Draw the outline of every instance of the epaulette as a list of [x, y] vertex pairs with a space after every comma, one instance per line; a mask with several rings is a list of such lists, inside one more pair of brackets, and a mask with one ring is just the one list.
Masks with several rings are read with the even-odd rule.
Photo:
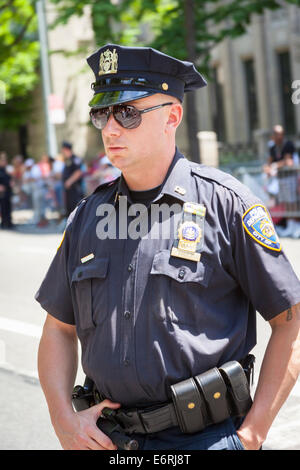
[[253, 202], [254, 196], [249, 189], [249, 188], [242, 183], [237, 179], [228, 173], [227, 173], [216, 168], [207, 166], [203, 164], [191, 164], [191, 172], [204, 179], [212, 181], [220, 185], [233, 192], [241, 199], [246, 203], [249, 202]]
[[96, 188], [90, 196], [87, 197], [89, 197], [94, 194], [100, 191], [105, 188], [107, 188], [116, 184], [116, 182], [120, 180], [120, 176], [113, 180], [103, 183], [96, 187]]
[[66, 230], [73, 221], [74, 219], [76, 214], [78, 214], [83, 207], [86, 201], [87, 197], [81, 199], [75, 208], [70, 214], [67, 220], [65, 230]]
[[105, 188], [107, 188], [113, 186], [118, 181], [120, 177], [119, 177], [115, 179], [114, 180], [103, 183], [98, 186], [97, 187], [90, 195], [86, 196], [80, 200], [75, 208], [68, 217], [66, 225], [66, 229], [73, 221], [75, 217], [75, 215], [78, 216], [88, 199], [92, 197], [95, 194]]

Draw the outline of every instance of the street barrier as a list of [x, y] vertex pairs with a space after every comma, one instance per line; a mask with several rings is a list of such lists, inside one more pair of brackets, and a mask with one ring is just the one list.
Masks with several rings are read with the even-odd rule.
[[261, 166], [251, 167], [240, 167], [234, 171], [234, 176], [251, 189], [253, 193], [257, 195], [266, 205], [272, 217], [275, 224], [279, 224], [282, 219], [300, 218], [300, 166], [285, 167], [278, 169], [274, 166]]

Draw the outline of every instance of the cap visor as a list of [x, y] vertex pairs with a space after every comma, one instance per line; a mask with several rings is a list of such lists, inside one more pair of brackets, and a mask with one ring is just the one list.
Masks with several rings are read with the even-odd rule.
[[115, 91], [103, 92], [97, 93], [92, 99], [89, 103], [89, 106], [95, 108], [100, 108], [135, 100], [155, 94], [155, 92], [147, 91], [124, 90], [120, 91], [116, 90]]

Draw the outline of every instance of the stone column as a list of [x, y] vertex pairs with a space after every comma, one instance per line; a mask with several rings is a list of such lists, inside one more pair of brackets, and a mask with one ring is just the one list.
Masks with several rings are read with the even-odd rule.
[[[291, 70], [292, 81], [300, 80], [300, 11], [299, 7], [291, 5], [289, 9], [290, 43]], [[296, 127], [296, 133], [299, 134], [300, 132], [300, 103], [298, 104], [294, 104], [295, 109]]]
[[265, 30], [265, 17], [262, 15], [254, 15], [252, 24], [253, 30], [254, 51], [255, 65], [255, 73], [257, 88], [257, 99], [259, 118], [259, 128], [266, 130], [271, 129], [271, 121], [270, 117], [272, 113], [272, 102], [269, 85], [271, 78], [269, 75], [269, 67], [266, 41], [267, 41]]
[[199, 145], [201, 158], [201, 163], [202, 163], [208, 166], [217, 167], [219, 166], [218, 146], [217, 141], [217, 136], [215, 132], [209, 131], [200, 131], [197, 135], [199, 141]]

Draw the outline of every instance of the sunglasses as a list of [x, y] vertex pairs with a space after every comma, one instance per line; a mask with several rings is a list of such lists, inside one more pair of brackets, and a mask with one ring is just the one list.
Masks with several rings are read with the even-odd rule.
[[174, 103], [169, 102], [162, 104], [141, 110], [138, 109], [133, 106], [124, 104], [118, 104], [116, 105], [98, 109], [97, 108], [91, 109], [90, 113], [90, 117], [93, 124], [97, 129], [104, 129], [108, 121], [111, 114], [113, 114], [114, 119], [125, 129], [133, 129], [138, 127], [141, 123], [142, 119], [141, 115], [145, 113], [168, 105], [172, 105]]

